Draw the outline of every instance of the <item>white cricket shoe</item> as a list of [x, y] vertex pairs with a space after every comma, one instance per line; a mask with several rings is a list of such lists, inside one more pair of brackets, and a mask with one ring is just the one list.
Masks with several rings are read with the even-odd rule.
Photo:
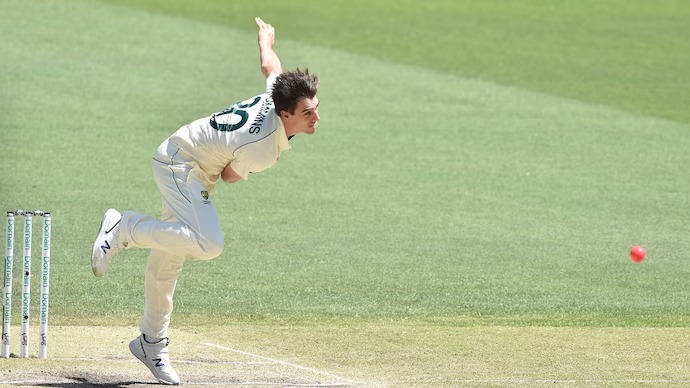
[[161, 383], [171, 385], [177, 385], [181, 383], [178, 375], [170, 363], [168, 352], [169, 338], [164, 338], [156, 343], [150, 343], [146, 341], [143, 334], [130, 342], [129, 346], [131, 353], [149, 368], [152, 373]]
[[116, 209], [108, 209], [104, 216], [97, 236], [93, 246], [92, 257], [92, 269], [95, 276], [100, 277], [104, 275], [113, 258], [124, 245], [118, 241], [119, 231], [119, 226], [122, 216]]

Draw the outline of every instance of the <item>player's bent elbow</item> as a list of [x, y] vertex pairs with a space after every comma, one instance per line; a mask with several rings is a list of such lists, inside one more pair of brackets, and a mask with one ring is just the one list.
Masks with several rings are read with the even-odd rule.
[[241, 177], [237, 176], [238, 177], [224, 176], [222, 178], [225, 183], [227, 183], [231, 184], [239, 181], [240, 179], [241, 181]]
[[221, 173], [221, 178], [224, 182], [229, 183], [234, 183], [242, 179], [242, 177], [233, 170], [230, 166], [231, 165], [227, 165], [223, 170]]

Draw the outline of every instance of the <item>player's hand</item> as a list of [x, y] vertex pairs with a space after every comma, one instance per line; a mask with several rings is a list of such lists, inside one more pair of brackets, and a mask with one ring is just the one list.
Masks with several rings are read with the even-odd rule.
[[256, 17], [255, 21], [258, 28], [258, 43], [260, 47], [272, 47], [275, 41], [275, 30], [273, 26], [264, 22], [260, 17]]

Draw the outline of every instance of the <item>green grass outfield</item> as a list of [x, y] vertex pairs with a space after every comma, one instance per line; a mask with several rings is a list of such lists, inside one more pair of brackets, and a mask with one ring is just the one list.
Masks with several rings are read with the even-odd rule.
[[[242, 384], [318, 384], [415, 386], [538, 385], [568, 384], [625, 386], [690, 383], [690, 286], [690, 173], [690, 91], [689, 8], [683, 1], [554, 2], [550, 1], [401, 1], [263, 2], [255, 4], [218, 1], [4, 1], [0, 5], [0, 210], [41, 207], [53, 211], [52, 342], [50, 363], [1, 361], [0, 383], [19, 382], [19, 372], [40, 375], [40, 368], [81, 371], [81, 381], [112, 385], [152, 380], [127, 355], [126, 340], [136, 335], [142, 308], [145, 250], [129, 250], [118, 256], [105, 278], [94, 279], [89, 267], [90, 248], [104, 210], [109, 207], [159, 214], [160, 200], [148, 162], [158, 144], [180, 126], [263, 90], [252, 16], [260, 16], [277, 27], [277, 51], [285, 68], [308, 67], [321, 77], [321, 123], [316, 136], [294, 138], [294, 146], [274, 168], [235, 185], [219, 184], [214, 195], [226, 236], [226, 253], [211, 262], [187, 262], [178, 286], [173, 324], [173, 356], [191, 363], [222, 359], [237, 367], [203, 372], [187, 367], [187, 381]], [[199, 346], [206, 341], [285, 363], [263, 364]], [[630, 246], [639, 244], [648, 248], [648, 260], [636, 265], [626, 257]], [[94, 369], [85, 359], [104, 348], [95, 361], [117, 360]], [[89, 351], [66, 339], [83, 337]]]

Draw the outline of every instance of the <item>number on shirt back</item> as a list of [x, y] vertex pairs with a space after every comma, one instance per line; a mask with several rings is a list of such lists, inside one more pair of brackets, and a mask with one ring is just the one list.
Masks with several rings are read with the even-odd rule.
[[[260, 96], [256, 96], [253, 100], [248, 102], [244, 101], [236, 103], [226, 110], [222, 112], [211, 115], [210, 122], [211, 127], [219, 131], [228, 132], [236, 130], [242, 127], [248, 121], [249, 115], [245, 109], [255, 105], [261, 100]], [[226, 123], [218, 123], [217, 117], [227, 115], [235, 115], [240, 117], [240, 120], [236, 123], [232, 124]], [[231, 122], [230, 116], [225, 118], [226, 122]]]

